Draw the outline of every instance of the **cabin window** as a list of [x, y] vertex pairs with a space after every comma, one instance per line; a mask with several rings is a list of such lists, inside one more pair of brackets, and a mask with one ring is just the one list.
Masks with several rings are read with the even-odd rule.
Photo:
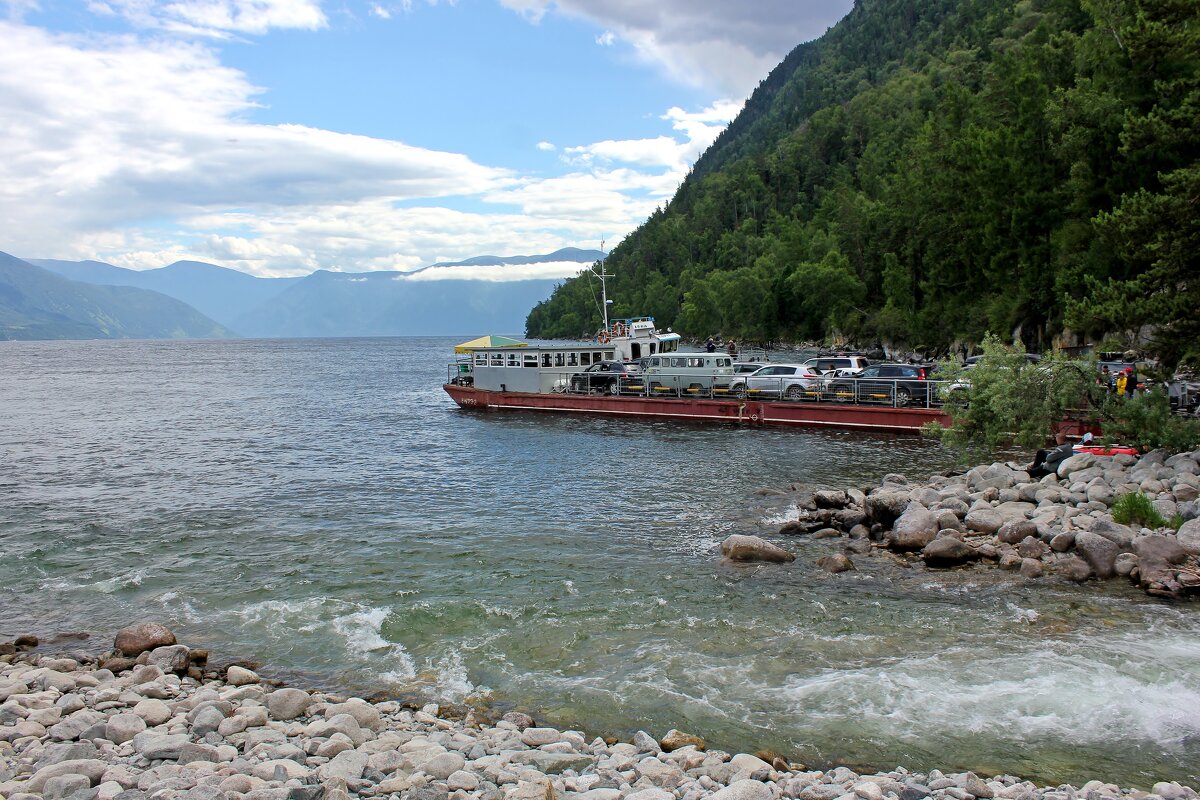
[[704, 366], [704, 358], [688, 358], [687, 361], [687, 366], [693, 368], [699, 368]]
[[723, 358], [725, 359], [720, 359], [720, 366], [725, 367], [732, 367], [732, 360], [728, 358]]
[[567, 354], [567, 366], [572, 367], [578, 366], [578, 354], [575, 352], [571, 352]]
[[584, 352], [580, 354], [580, 366], [587, 366], [590, 364], [591, 354], [590, 352]]
[[655, 353], [656, 347], [655, 342], [654, 344], [653, 342], [649, 344], [649, 351], [651, 354]]
[[[593, 362], [597, 362], [605, 359], [606, 354], [602, 352], [593, 352]], [[608, 355], [609, 359], [611, 360], [611, 355]]]
[[536, 368], [538, 365], [538, 359], [537, 354], [523, 354], [523, 366], [527, 368]]
[[673, 358], [672, 361], [672, 366], [676, 368], [682, 368], [686, 366], [687, 358]]
[[550, 353], [543, 353], [541, 357], [542, 361], [542, 366], [547, 368], [552, 366], [552, 358]]
[[499, 367], [503, 367], [504, 363], [503, 358], [503, 353], [497, 352], [491, 353], [490, 362], [491, 366]]
[[634, 342], [630, 344], [630, 349], [631, 357], [635, 360], [642, 357], [641, 352], [641, 344]]
[[565, 366], [565, 358], [564, 354], [560, 352], [554, 354], [554, 367], [561, 367]]
[[650, 366], [656, 367], [660, 366], [660, 359], [656, 358], [652, 358], [649, 362]]
[[478, 366], [486, 366], [488, 362], [487, 361], [487, 353], [474, 353], [474, 364]]
[[521, 367], [520, 355], [516, 353], [509, 353], [507, 359], [507, 367]]

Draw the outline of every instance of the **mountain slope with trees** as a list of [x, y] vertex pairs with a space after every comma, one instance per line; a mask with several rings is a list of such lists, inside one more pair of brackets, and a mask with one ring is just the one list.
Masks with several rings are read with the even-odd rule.
[[229, 331], [184, 303], [156, 292], [133, 287], [93, 285], [67, 279], [5, 253], [0, 253], [0, 340], [64, 339], [181, 338], [223, 338], [231, 335]]
[[[821, 39], [799, 46], [767, 77], [668, 203], [614, 249], [607, 262], [616, 315], [650, 314], [679, 331], [699, 336], [718, 332], [744, 339], [816, 339], [901, 343], [933, 353], [980, 342], [989, 331], [1042, 351], [1066, 330], [1095, 337], [1122, 333], [1131, 341], [1145, 325], [1158, 326], [1152, 348], [1170, 362], [1198, 354], [1200, 212], [1200, 3], [1178, 0], [859, 0], [849, 15]], [[564, 283], [527, 317], [529, 336], [575, 336], [600, 326], [596, 280], [586, 274]]]

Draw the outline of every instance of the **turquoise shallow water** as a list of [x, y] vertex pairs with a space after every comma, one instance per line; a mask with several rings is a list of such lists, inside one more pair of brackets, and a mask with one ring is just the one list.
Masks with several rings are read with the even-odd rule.
[[301, 341], [0, 343], [0, 633], [90, 631], [105, 638], [131, 620], [154, 617], [219, 654], [260, 659], [268, 672], [361, 691], [421, 691], [456, 702], [472, 695], [535, 712], [550, 723], [617, 735], [681, 727], [727, 749], [773, 748], [814, 763], [1003, 771], [1078, 784], [1094, 776], [1146, 788], [1158, 778], [1200, 783], [1200, 619], [1195, 606], [1161, 605], [1122, 585], [1078, 587], [981, 571], [935, 574], [901, 568], [885, 557], [858, 559], [859, 571], [831, 577], [812, 566], [835, 542], [784, 541], [800, 558], [787, 566], [722, 566], [716, 547], [732, 531], [772, 535], [789, 509], [755, 490], [797, 482], [820, 486], [871, 483], [889, 471], [922, 478], [952, 460], [936, 445], [917, 438], [460, 411], [439, 388], [453, 339], [401, 339]]

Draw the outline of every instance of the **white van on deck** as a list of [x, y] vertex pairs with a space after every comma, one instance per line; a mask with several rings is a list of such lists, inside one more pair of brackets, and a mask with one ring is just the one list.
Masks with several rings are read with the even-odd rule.
[[644, 377], [653, 393], [666, 391], [681, 392], [710, 392], [714, 387], [727, 387], [734, 372], [732, 357], [726, 354], [708, 353], [676, 353], [669, 355], [657, 355], [645, 360]]

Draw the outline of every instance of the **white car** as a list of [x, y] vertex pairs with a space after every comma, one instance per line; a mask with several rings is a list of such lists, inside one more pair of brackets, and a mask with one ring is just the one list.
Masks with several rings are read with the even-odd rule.
[[800, 364], [771, 364], [747, 375], [736, 375], [729, 386], [729, 392], [736, 397], [743, 398], [750, 396], [768, 396], [798, 400], [808, 397], [815, 399], [819, 398], [822, 385], [822, 375], [808, 366]]
[[862, 356], [822, 356], [808, 359], [803, 365], [826, 376], [849, 376], [856, 375], [869, 365], [868, 359]]

